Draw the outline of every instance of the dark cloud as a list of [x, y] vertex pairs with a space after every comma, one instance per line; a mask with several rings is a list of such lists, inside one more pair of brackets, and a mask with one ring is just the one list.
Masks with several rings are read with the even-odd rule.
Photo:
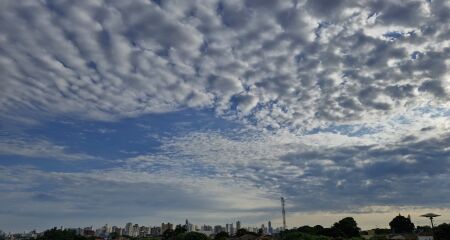
[[440, 81], [432, 80], [428, 80], [430, 81], [423, 82], [421, 86], [419, 88], [420, 91], [423, 91], [428, 92], [436, 96], [437, 97], [445, 97], [446, 95], [446, 94], [445, 90]]
[[[296, 199], [298, 209], [320, 209], [325, 208], [330, 210], [343, 209], [349, 210], [368, 205], [383, 205], [387, 204], [404, 205], [447, 206], [448, 198], [448, 191], [441, 186], [449, 186], [448, 177], [450, 173], [450, 137], [448, 134], [424, 140], [418, 140], [414, 137], [406, 139], [398, 144], [388, 145], [357, 146], [338, 148], [327, 148], [285, 155], [282, 159], [305, 170], [305, 174], [295, 182], [283, 183], [283, 190]], [[436, 189], [436, 184], [442, 187]], [[311, 203], [309, 199], [316, 199]], [[317, 160], [327, 160], [322, 162]]]

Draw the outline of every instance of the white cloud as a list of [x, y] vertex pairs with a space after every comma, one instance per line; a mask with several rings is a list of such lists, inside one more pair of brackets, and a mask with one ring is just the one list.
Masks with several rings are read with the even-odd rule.
[[53, 143], [46, 140], [34, 139], [12, 139], [0, 138], [0, 155], [13, 155], [26, 157], [33, 158], [44, 158], [64, 161], [85, 160], [94, 160], [99, 158], [88, 154], [73, 152], [69, 151], [67, 146], [57, 145]]
[[[411, 109], [431, 100], [436, 107], [448, 102], [447, 73], [449, 54], [442, 46], [450, 42], [441, 38], [450, 30], [438, 22], [446, 20], [442, 10], [449, 7], [439, 1], [357, 3], [342, 1], [331, 4], [327, 1], [273, 2], [220, 2], [202, 1], [186, 3], [165, 2], [160, 5], [146, 1], [123, 2], [117, 1], [73, 4], [69, 1], [56, 2], [27, 2], [6, 1], [2, 8], [1, 40], [4, 47], [0, 56], [0, 63], [4, 93], [0, 99], [3, 114], [21, 115], [17, 108], [54, 115], [69, 114], [82, 118], [109, 120], [157, 112], [166, 112], [187, 107], [214, 107], [219, 115], [245, 120], [251, 117], [259, 127], [309, 129], [336, 121], [353, 121], [364, 122], [394, 114], [403, 108]], [[408, 34], [393, 41], [386, 41], [384, 36], [389, 30]], [[245, 97], [238, 107], [234, 108], [233, 99]], [[413, 60], [410, 55], [419, 50], [422, 57]]]

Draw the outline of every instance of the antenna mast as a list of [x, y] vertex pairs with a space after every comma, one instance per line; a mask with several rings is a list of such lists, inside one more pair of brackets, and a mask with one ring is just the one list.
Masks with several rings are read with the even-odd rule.
[[283, 220], [283, 230], [286, 230], [286, 224], [285, 209], [285, 201], [284, 197], [281, 197], [282, 214]]

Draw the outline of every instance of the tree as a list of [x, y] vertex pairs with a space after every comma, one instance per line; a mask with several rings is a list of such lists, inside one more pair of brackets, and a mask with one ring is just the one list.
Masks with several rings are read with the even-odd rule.
[[110, 233], [108, 238], [113, 240], [118, 238], [121, 236], [117, 233], [115, 232], [111, 232], [113, 233]]
[[187, 232], [187, 230], [185, 226], [177, 225], [174, 231], [174, 235], [176, 236], [183, 233]]
[[0, 240], [5, 240], [6, 238], [5, 234], [1, 229], [0, 231]]
[[302, 226], [298, 228], [297, 229], [298, 232], [307, 233], [307, 234], [316, 235], [317, 233], [315, 228], [310, 226], [304, 225], [306, 226]]
[[399, 214], [399, 215], [394, 218], [389, 224], [391, 229], [393, 233], [412, 233], [415, 227], [410, 218], [409, 217], [407, 218]]
[[436, 238], [436, 240], [450, 240], [450, 224], [444, 223], [434, 228], [434, 234]]
[[339, 229], [335, 227], [330, 227], [332, 228], [326, 228], [322, 229], [322, 231], [318, 234], [321, 235], [335, 238], [344, 237], [345, 237], [345, 234]]
[[317, 225], [313, 227], [309, 226], [302, 226], [298, 228], [297, 227], [297, 231], [308, 234], [313, 235], [320, 235], [324, 228], [320, 225]]
[[68, 230], [60, 230], [56, 228], [54, 228], [44, 232], [43, 236], [36, 238], [39, 240], [83, 240], [88, 239], [82, 236], [77, 235], [74, 231]]
[[183, 234], [183, 240], [209, 240], [209, 238], [204, 234], [196, 232], [191, 232]]
[[241, 236], [250, 234], [251, 235], [257, 235], [256, 233], [247, 231], [246, 229], [240, 228], [242, 229], [238, 229], [236, 233], [237, 238], [238, 237], [242, 237]]
[[174, 230], [170, 229], [168, 229], [164, 231], [162, 235], [162, 239], [164, 240], [168, 240], [172, 239], [176, 236]]
[[217, 240], [223, 240], [228, 238], [229, 236], [230, 235], [226, 232], [222, 231], [216, 234], [214, 239]]
[[345, 237], [358, 237], [361, 235], [359, 234], [360, 228], [358, 228], [356, 221], [351, 217], [346, 217], [341, 220], [333, 225], [334, 228], [338, 229], [344, 233]]
[[282, 235], [280, 240], [329, 240], [331, 239], [325, 236], [313, 235], [297, 231], [287, 231]]

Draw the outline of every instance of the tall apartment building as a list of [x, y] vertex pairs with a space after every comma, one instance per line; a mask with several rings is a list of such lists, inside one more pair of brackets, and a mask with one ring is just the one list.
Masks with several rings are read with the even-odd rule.
[[125, 225], [124, 234], [126, 236], [132, 236], [133, 224], [130, 222], [129, 222]]
[[172, 224], [168, 222], [167, 224], [163, 223], [162, 222], [161, 229], [161, 233], [162, 235], [165, 231], [171, 229], [169, 230], [173, 230], [173, 224]]

